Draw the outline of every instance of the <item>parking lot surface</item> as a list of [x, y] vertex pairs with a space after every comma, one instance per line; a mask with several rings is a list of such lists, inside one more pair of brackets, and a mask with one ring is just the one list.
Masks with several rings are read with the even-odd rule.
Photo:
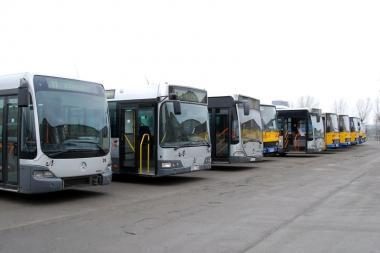
[[109, 186], [78, 189], [49, 194], [31, 196], [0, 192], [0, 252], [30, 253], [59, 252], [333, 252], [377, 252], [380, 248], [380, 143], [369, 143], [347, 149], [332, 151], [316, 155], [304, 155], [281, 157], [270, 157], [251, 166], [215, 168], [211, 170], [164, 178], [119, 178]]

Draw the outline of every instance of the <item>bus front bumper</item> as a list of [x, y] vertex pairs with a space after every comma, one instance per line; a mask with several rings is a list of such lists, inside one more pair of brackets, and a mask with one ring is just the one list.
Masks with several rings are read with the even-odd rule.
[[157, 176], [166, 176], [180, 174], [188, 173], [197, 171], [211, 169], [211, 162], [208, 162], [210, 163], [199, 165], [192, 165], [191, 167], [187, 167], [169, 168], [160, 168], [159, 167]]
[[276, 146], [268, 146], [270, 147], [265, 147], [263, 148], [263, 152], [264, 154], [268, 154], [277, 153], [278, 151], [278, 147]]
[[335, 144], [330, 144], [326, 145], [328, 149], [332, 149], [339, 148], [339, 143], [333, 143]]
[[[43, 173], [35, 173], [38, 172], [49, 172], [48, 168], [41, 166], [20, 166], [20, 173], [19, 192], [24, 193], [32, 194], [39, 193], [44, 193], [60, 191], [72, 187], [80, 186], [99, 185], [106, 185], [111, 183], [112, 179], [112, 171], [107, 171], [102, 174], [90, 175], [75, 177], [68, 178], [48, 177], [42, 177]], [[40, 174], [39, 177], [35, 175]]]
[[349, 142], [342, 142], [344, 143], [340, 143], [339, 146], [340, 147], [347, 147], [351, 145], [351, 143]]

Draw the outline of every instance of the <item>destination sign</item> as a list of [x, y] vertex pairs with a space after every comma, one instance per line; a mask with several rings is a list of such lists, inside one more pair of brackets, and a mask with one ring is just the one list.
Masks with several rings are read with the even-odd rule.
[[104, 96], [104, 90], [103, 86], [97, 83], [90, 82], [71, 79], [54, 77], [46, 76], [34, 76], [34, 81], [35, 91], [52, 90], [56, 90], [67, 91], [87, 93], [91, 94], [100, 95]]
[[169, 86], [169, 94], [176, 94], [178, 99], [182, 101], [186, 101], [190, 102], [201, 103], [207, 104], [207, 92], [204, 90], [197, 89], [188, 87], [176, 86]]

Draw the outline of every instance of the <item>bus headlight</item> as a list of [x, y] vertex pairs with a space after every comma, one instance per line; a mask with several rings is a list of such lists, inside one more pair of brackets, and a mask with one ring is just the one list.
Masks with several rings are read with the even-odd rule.
[[159, 163], [160, 167], [160, 168], [165, 169], [175, 168], [179, 168], [183, 167], [182, 162], [178, 160], [179, 161], [175, 160], [171, 161], [165, 160], [167, 161], [162, 161]]
[[170, 162], [162, 162], [161, 164], [161, 168], [171, 168], [172, 167], [172, 163]]
[[55, 176], [51, 171], [47, 170], [37, 170], [33, 171], [33, 175], [32, 173], [33, 178], [38, 179], [51, 178], [55, 178]]

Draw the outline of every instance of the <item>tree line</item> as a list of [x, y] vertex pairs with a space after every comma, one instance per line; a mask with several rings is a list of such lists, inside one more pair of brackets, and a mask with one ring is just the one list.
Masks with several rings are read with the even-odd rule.
[[[375, 116], [374, 121], [377, 125], [380, 121], [380, 97], [377, 97], [374, 101], [368, 97], [366, 98], [361, 98], [356, 101], [355, 107], [357, 115], [360, 119], [364, 123], [368, 122], [369, 117], [373, 109], [374, 109]], [[319, 108], [319, 100], [312, 96], [301, 96], [294, 103], [290, 103], [292, 107], [307, 108]], [[347, 114], [348, 103], [345, 99], [341, 98], [334, 101], [332, 111], [337, 114]]]

